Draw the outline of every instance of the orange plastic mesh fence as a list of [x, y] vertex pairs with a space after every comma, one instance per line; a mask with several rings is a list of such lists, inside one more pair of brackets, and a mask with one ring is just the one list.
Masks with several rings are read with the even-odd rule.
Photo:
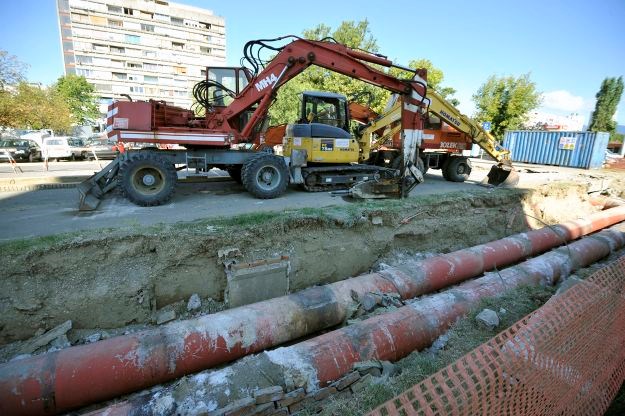
[[374, 410], [372, 415], [602, 415], [620, 388], [625, 375], [625, 255], [619, 259], [550, 301], [503, 332], [432, 376]]

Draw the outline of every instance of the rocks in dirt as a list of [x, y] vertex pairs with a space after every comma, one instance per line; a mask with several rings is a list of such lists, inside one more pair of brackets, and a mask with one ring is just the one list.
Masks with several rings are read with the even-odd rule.
[[382, 365], [380, 361], [374, 360], [368, 360], [370, 361], [358, 362], [353, 365], [353, 369], [358, 372], [361, 376], [370, 375], [376, 377], [380, 377], [382, 374]]
[[377, 296], [372, 293], [367, 293], [362, 297], [361, 302], [361, 304], [364, 309], [366, 312], [370, 312], [375, 309], [375, 308], [378, 304], [379, 301]]
[[489, 329], [494, 329], [499, 325], [500, 321], [498, 316], [496, 312], [490, 309], [485, 308], [475, 318], [478, 323]]
[[360, 379], [360, 375], [358, 371], [354, 371], [349, 373], [345, 376], [343, 378], [339, 379], [335, 386], [338, 391], [341, 391], [347, 388], [351, 385], [353, 384]]
[[383, 225], [383, 218], [379, 216], [374, 216], [373, 218], [372, 216], [371, 223], [374, 225]]
[[303, 400], [306, 395], [304, 388], [300, 388], [285, 394], [283, 398], [277, 402], [277, 407], [287, 407], [292, 405]]
[[191, 312], [200, 309], [202, 305], [201, 299], [200, 299], [199, 295], [195, 293], [191, 295], [187, 304], [187, 311]]
[[507, 312], [508, 311], [504, 308], [502, 306], [499, 310], [499, 314], [501, 315], [505, 315]]
[[65, 342], [69, 343], [66, 334], [67, 332], [72, 329], [72, 321], [69, 320], [48, 331], [27, 341], [19, 348], [18, 353], [23, 354], [29, 354], [34, 352], [40, 348], [47, 345], [61, 336], [65, 337], [57, 343], [64, 346]]
[[61, 335], [50, 342], [50, 347], [51, 345], [52, 349], [59, 350], [71, 346], [71, 344], [68, 339], [67, 335], [63, 334]]
[[239, 257], [243, 256], [239, 248], [233, 247], [226, 247], [228, 248], [219, 249], [217, 253], [218, 255], [218, 261], [221, 262], [228, 262], [228, 260], [233, 258], [235, 257]]
[[163, 324], [167, 322], [169, 322], [175, 319], [176, 319], [176, 314], [174, 310], [168, 309], [162, 309], [157, 313], [156, 322], [157, 325]]
[[381, 361], [382, 367], [382, 377], [392, 377], [398, 374], [400, 371], [398, 366], [388, 361]]
[[97, 332], [86, 337], [85, 340], [86, 343], [94, 343], [102, 339], [102, 334], [98, 332]]

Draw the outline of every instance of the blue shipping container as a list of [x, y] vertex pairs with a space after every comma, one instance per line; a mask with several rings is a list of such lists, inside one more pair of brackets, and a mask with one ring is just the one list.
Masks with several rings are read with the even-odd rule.
[[604, 132], [547, 131], [507, 131], [504, 138], [503, 147], [511, 151], [512, 162], [519, 162], [574, 167], [589, 169], [601, 168], [605, 158], [605, 153], [609, 139], [609, 134]]

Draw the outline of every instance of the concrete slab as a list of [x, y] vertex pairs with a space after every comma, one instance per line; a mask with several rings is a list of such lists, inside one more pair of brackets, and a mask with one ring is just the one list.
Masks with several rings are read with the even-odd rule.
[[290, 266], [288, 256], [283, 256], [280, 258], [264, 260], [253, 263], [242, 263], [230, 265], [227, 271], [227, 283], [226, 298], [230, 307], [235, 307], [281, 296], [286, 295], [289, 289], [289, 276]]

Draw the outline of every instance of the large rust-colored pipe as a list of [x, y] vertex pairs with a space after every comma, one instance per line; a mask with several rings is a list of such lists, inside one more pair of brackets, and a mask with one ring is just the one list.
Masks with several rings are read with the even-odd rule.
[[[237, 374], [244, 375], [250, 371], [275, 375], [277, 365], [283, 374], [283, 380], [299, 380], [297, 387], [307, 387], [310, 391], [324, 386], [351, 371], [354, 363], [374, 359], [396, 361], [416, 350], [421, 350], [427, 347], [459, 317], [464, 315], [486, 297], [495, 296], [511, 289], [524, 285], [554, 284], [579, 268], [587, 266], [601, 259], [625, 245], [625, 233], [614, 230], [606, 230], [595, 235], [570, 244], [568, 248], [561, 248], [512, 267], [464, 283], [454, 288], [432, 295], [424, 297], [398, 309], [290, 346], [280, 348], [242, 360], [227, 368], [211, 372], [203, 372], [178, 385], [158, 391], [159, 402], [154, 400], [154, 395], [141, 395], [126, 402], [94, 413], [104, 415], [116, 414], [120, 416], [140, 413], [153, 414], [157, 403], [167, 402], [166, 398], [176, 398], [175, 402], [195, 406], [199, 404], [193, 400], [217, 403], [218, 408], [249, 394], [250, 385], [242, 385]], [[205, 395], [197, 396], [196, 391], [204, 391]]]
[[186, 321], [180, 321], [155, 329], [84, 345], [0, 365], [0, 414], [53, 414], [111, 398], [227, 362], [339, 324], [347, 318], [347, 311], [352, 302], [352, 292], [362, 295], [368, 292], [398, 293], [407, 299], [457, 283], [497, 267], [505, 266], [618, 222], [625, 220], [625, 207], [618, 207], [592, 215], [588, 218], [524, 233], [479, 246], [424, 260], [408, 274], [393, 268], [320, 287], [311, 288], [298, 293]]

